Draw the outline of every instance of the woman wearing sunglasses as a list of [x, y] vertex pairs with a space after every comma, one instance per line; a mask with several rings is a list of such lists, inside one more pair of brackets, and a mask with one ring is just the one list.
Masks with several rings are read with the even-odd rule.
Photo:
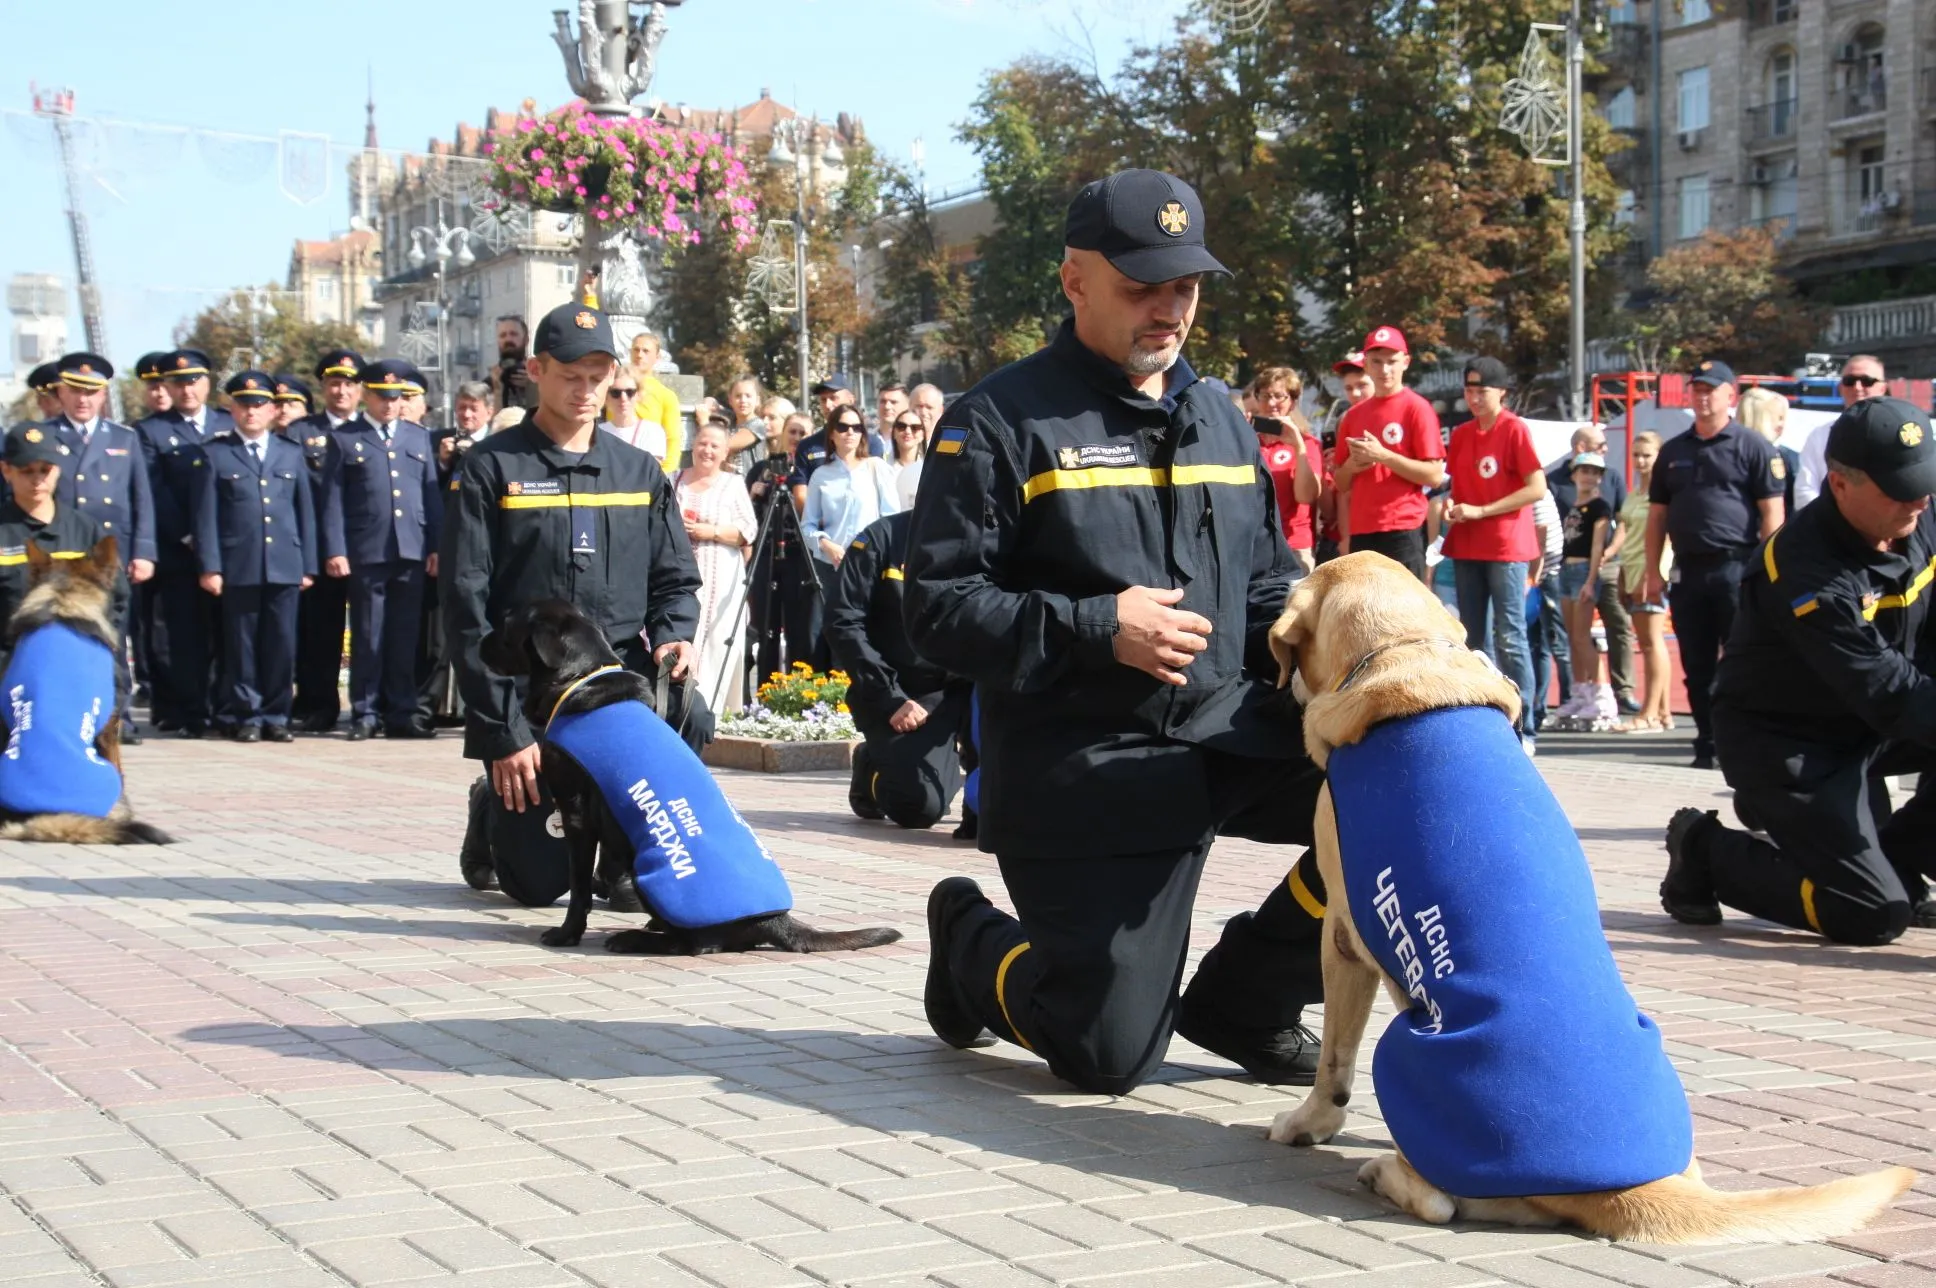
[[641, 393], [641, 381], [636, 369], [626, 366], [620, 366], [607, 393], [604, 414], [599, 427], [652, 456], [664, 467], [669, 449], [668, 437], [662, 424], [641, 418], [638, 409]]
[[900, 504], [886, 461], [869, 456], [864, 422], [858, 408], [837, 405], [826, 425], [830, 459], [814, 473], [810, 481], [801, 525], [812, 553], [823, 565], [819, 573], [825, 584], [857, 534], [880, 517], [898, 512]]
[[918, 488], [926, 447], [926, 425], [918, 414], [910, 410], [895, 415], [890, 428], [892, 457], [888, 467], [894, 478], [899, 507], [904, 511], [912, 508]]

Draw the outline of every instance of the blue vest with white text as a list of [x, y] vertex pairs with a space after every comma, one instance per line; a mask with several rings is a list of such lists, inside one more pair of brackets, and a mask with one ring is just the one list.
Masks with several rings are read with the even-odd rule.
[[595, 782], [608, 807], [634, 846], [637, 889], [654, 913], [676, 927], [693, 929], [790, 911], [794, 902], [782, 871], [723, 794], [707, 768], [669, 726], [641, 701], [623, 701], [584, 712], [559, 716], [546, 728], [545, 741], [569, 754]]
[[121, 774], [95, 749], [96, 735], [116, 715], [113, 653], [99, 641], [63, 625], [51, 624], [33, 630], [17, 643], [0, 684], [10, 736], [0, 755], [0, 807], [19, 814], [64, 813], [106, 817], [122, 796]]
[[1395, 1016], [1378, 1043], [1372, 1069], [1379, 1104], [1397, 1148], [1425, 1179], [1451, 1195], [1470, 1198], [1592, 1192], [1642, 1184], [1684, 1171], [1692, 1156], [1691, 1117], [1684, 1089], [1662, 1048], [1660, 1033], [1628, 994], [1605, 940], [1590, 871], [1572, 827], [1501, 711], [1461, 706], [1378, 724], [1359, 743], [1334, 749], [1327, 770], [1338, 826], [1345, 891], [1353, 923], [1380, 966], [1412, 996], [1412, 1008]]

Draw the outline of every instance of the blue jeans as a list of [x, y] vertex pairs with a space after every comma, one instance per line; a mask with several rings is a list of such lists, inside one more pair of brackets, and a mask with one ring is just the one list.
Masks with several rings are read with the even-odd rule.
[[1540, 583], [1541, 605], [1539, 621], [1529, 624], [1534, 678], [1534, 706], [1536, 727], [1545, 718], [1549, 686], [1556, 672], [1561, 704], [1571, 698], [1570, 649], [1560, 608], [1559, 576], [1555, 572]]
[[[1522, 701], [1521, 736], [1532, 737], [1536, 732], [1532, 668], [1525, 619], [1527, 563], [1515, 561], [1460, 560], [1453, 561], [1460, 617], [1466, 629], [1468, 647], [1488, 652], [1504, 676], [1518, 687]], [[1491, 624], [1489, 649], [1486, 644], [1488, 616]]]

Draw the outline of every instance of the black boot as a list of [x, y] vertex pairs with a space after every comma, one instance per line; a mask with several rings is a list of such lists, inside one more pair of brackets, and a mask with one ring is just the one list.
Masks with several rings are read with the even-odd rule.
[[979, 818], [977, 811], [963, 804], [961, 822], [951, 834], [953, 840], [974, 842], [978, 840]]
[[1719, 925], [1722, 920], [1721, 908], [1714, 891], [1711, 873], [1705, 859], [1690, 853], [1690, 841], [1696, 829], [1706, 824], [1719, 825], [1717, 812], [1687, 807], [1674, 812], [1666, 831], [1665, 843], [1669, 858], [1668, 870], [1659, 888], [1662, 906], [1675, 920], [1688, 925], [1706, 926]]
[[488, 775], [477, 779], [470, 790], [467, 829], [460, 850], [459, 861], [460, 873], [471, 888], [481, 892], [497, 888], [495, 866], [488, 835], [488, 824], [492, 793]]
[[1175, 1026], [1176, 1034], [1242, 1068], [1258, 1081], [1275, 1085], [1311, 1085], [1315, 1080], [1321, 1043], [1316, 1035], [1299, 1023], [1284, 1027], [1259, 1027], [1233, 1021], [1212, 998], [1232, 964], [1221, 959], [1234, 951], [1232, 943], [1249, 944], [1248, 927], [1253, 914], [1246, 912], [1232, 919], [1234, 928], [1227, 926], [1224, 939], [1207, 955], [1182, 997]]
[[886, 817], [874, 799], [870, 782], [872, 772], [865, 742], [854, 750], [848, 798], [851, 810], [857, 817], [868, 820], [880, 820]]
[[924, 990], [924, 1010], [932, 1031], [944, 1042], [957, 1049], [978, 1045], [985, 1028], [965, 1001], [955, 983], [950, 960], [951, 932], [961, 913], [988, 902], [976, 883], [970, 878], [958, 876], [944, 879], [932, 889], [927, 906], [927, 919], [930, 938], [930, 957]]

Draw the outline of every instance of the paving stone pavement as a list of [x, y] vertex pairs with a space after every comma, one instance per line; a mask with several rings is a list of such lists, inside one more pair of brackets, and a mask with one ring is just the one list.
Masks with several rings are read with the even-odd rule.
[[[984, 1288], [1053, 1284], [1468, 1286], [1936, 1285], [1936, 1178], [1864, 1233], [1833, 1245], [1675, 1249], [1611, 1244], [1562, 1232], [1427, 1226], [1393, 1214], [1354, 1185], [1357, 1164], [1389, 1144], [1368, 1097], [1336, 1146], [1299, 1152], [1264, 1141], [1263, 1127], [1298, 1096], [1255, 1084], [1178, 1039], [1158, 1081], [1122, 1099], [1068, 1093], [1025, 1051], [943, 1049], [921, 1021], [925, 893], [939, 876], [965, 871], [999, 892], [992, 861], [946, 838], [848, 818], [841, 778], [722, 775], [730, 795], [788, 868], [803, 915], [830, 928], [889, 922], [908, 932], [904, 944], [847, 956], [649, 960], [604, 954], [602, 933], [629, 920], [600, 912], [582, 949], [547, 951], [535, 939], [557, 916], [468, 891], [454, 872], [468, 767], [455, 742], [351, 745], [336, 737], [278, 747], [152, 740], [126, 757], [140, 812], [184, 838], [172, 848], [0, 845], [0, 1277], [11, 1288], [420, 1284], [758, 1287], [823, 1284]], [[1694, 1099], [1702, 1166], [1719, 1187], [1806, 1182], [1897, 1161], [1936, 1177], [1936, 933], [1915, 931], [1887, 949], [1843, 949], [1739, 919], [1714, 932], [1675, 927], [1653, 907], [1661, 827], [1674, 806], [1721, 798], [1719, 776], [1672, 768], [1559, 758], [1540, 762], [1586, 840], [1616, 956], [1642, 1003], [1659, 1021]], [[1290, 855], [1266, 846], [1219, 843], [1195, 913], [1195, 951], [1282, 875]]]

